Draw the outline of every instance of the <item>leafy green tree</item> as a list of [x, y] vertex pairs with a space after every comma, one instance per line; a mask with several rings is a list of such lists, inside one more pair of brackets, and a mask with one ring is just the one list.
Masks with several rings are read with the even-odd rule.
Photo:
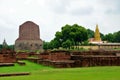
[[87, 30], [83, 27], [76, 24], [75, 24], [71, 26], [70, 25], [66, 25], [63, 27], [62, 27], [63, 41], [66, 41], [68, 39], [75, 42], [75, 44], [79, 42], [81, 43], [83, 41], [87, 40], [88, 38]]
[[67, 39], [71, 39], [70, 33], [71, 31], [71, 26], [67, 24], [68, 25], [66, 25], [62, 27], [62, 31], [61, 31], [63, 36], [62, 37], [63, 42], [67, 40]]
[[113, 34], [114, 38], [114, 42], [120, 42], [120, 31], [119, 31], [117, 32], [116, 32]]
[[83, 27], [76, 24], [75, 24], [71, 27], [75, 29], [74, 30], [75, 36], [73, 40], [78, 43], [80, 42], [81, 44], [84, 40], [85, 42], [88, 38], [88, 35], [87, 30]]
[[54, 42], [55, 43], [54, 46], [56, 48], [58, 48], [62, 46], [63, 45], [61, 45], [63, 41], [63, 37], [62, 39], [63, 35], [62, 32], [57, 31], [55, 35]]
[[107, 40], [109, 42], [114, 42], [114, 37], [112, 33], [108, 33], [110, 34], [106, 34], [104, 38], [104, 40]]
[[100, 36], [102, 40], [104, 40], [104, 36], [105, 37], [103, 33], [100, 33]]
[[94, 31], [89, 29], [87, 29], [88, 37], [89, 38], [93, 38], [94, 36]]
[[62, 43], [62, 47], [65, 48], [69, 48], [69, 50], [72, 44], [72, 43], [69, 39], [67, 40], [66, 41]]
[[112, 33], [109, 33], [104, 36], [104, 40], [105, 40], [109, 42], [120, 42], [120, 31]]
[[56, 39], [53, 39], [50, 43], [51, 48], [54, 49], [52, 48], [57, 48], [57, 50], [60, 46], [60, 41]]
[[2, 48], [2, 44], [0, 44], [0, 51]]
[[8, 49], [14, 50], [14, 45], [8, 45]]
[[81, 43], [87, 40], [88, 39], [88, 35], [87, 30], [83, 27], [76, 24], [72, 25], [69, 25], [67, 24], [61, 28], [61, 32], [57, 31], [59, 32], [56, 32], [55, 37], [53, 41], [55, 42], [53, 42], [54, 44], [54, 48], [56, 48], [60, 47], [64, 45], [65, 48], [66, 42], [66, 41], [70, 40], [71, 41], [71, 45], [79, 45], [79, 43]]
[[44, 40], [43, 45], [43, 49], [45, 50], [49, 49], [49, 42], [45, 42]]

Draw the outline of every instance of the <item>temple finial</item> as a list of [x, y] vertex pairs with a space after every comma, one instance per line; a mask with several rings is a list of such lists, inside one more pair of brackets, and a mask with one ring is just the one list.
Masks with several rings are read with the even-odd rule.
[[95, 41], [101, 41], [100, 34], [98, 26], [98, 24], [96, 24], [96, 27], [94, 37]]

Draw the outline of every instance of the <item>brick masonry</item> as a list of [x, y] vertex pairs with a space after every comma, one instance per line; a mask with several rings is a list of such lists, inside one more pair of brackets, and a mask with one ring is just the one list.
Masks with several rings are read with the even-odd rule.
[[42, 50], [42, 45], [43, 43], [41, 39], [40, 40], [40, 35], [39, 26], [36, 24], [30, 21], [28, 21], [26, 22], [21, 25], [20, 24], [19, 31], [19, 37], [16, 39], [15, 44], [15, 51], [20, 50], [32, 50], [30, 51], [38, 50]]

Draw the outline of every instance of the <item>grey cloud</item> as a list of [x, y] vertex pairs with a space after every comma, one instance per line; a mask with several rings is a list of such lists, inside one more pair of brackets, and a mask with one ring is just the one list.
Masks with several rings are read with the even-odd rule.
[[61, 14], [62, 13], [66, 13], [67, 9], [68, 6], [69, 8], [69, 2], [70, 4], [71, 0], [56, 0], [52, 1], [50, 0], [49, 4], [48, 2], [48, 7], [53, 11], [56, 13]]
[[111, 14], [120, 14], [120, 1], [119, 4], [114, 5], [114, 8], [113, 9], [109, 8], [108, 9], [106, 12], [106, 13]]
[[[71, 6], [73, 3], [71, 3], [75, 1], [71, 0], [55, 0], [53, 3], [53, 1], [49, 3], [49, 8], [54, 12], [58, 14], [66, 14], [75, 15], [73, 16], [78, 15], [88, 15], [92, 13], [94, 9], [92, 6], [86, 6], [82, 7], [84, 6], [80, 7], [82, 6], [77, 7]], [[76, 1], [78, 0], [76, 0], [74, 0]], [[79, 2], [80, 1], [78, 1], [78, 2]], [[74, 5], [75, 5], [76, 4], [74, 4]]]
[[120, 14], [120, 0], [101, 0], [100, 2], [106, 9], [105, 13], [108, 14]]
[[69, 11], [70, 14], [75, 15], [89, 15], [93, 13], [94, 9], [91, 7], [79, 7], [81, 8], [74, 9]]

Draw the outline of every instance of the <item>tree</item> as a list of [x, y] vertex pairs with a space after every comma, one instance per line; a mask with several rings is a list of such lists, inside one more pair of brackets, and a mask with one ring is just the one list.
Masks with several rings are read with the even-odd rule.
[[109, 42], [114, 42], [114, 37], [112, 33], [108, 33], [110, 34], [106, 34], [104, 38], [104, 40], [107, 40]]
[[104, 36], [105, 37], [103, 33], [100, 33], [100, 36], [102, 40], [104, 40]]
[[93, 38], [94, 36], [94, 31], [89, 29], [87, 29], [88, 37], [89, 38]]
[[63, 46], [63, 44], [65, 48], [66, 43], [67, 45], [66, 41], [70, 40], [72, 46], [73, 45], [79, 45], [79, 43], [81, 43], [87, 40], [88, 39], [88, 35], [87, 30], [83, 27], [76, 24], [72, 25], [69, 25], [67, 24], [61, 28], [61, 32], [58, 31], [56, 32], [54, 40], [57, 40], [54, 42], [58, 45], [56, 45], [57, 48]]
[[67, 40], [66, 41], [62, 43], [62, 47], [65, 48], [69, 48], [69, 50], [72, 44], [72, 43], [69, 39]]
[[113, 34], [114, 38], [115, 43], [116, 42], [120, 42], [120, 31], [116, 32]]
[[63, 45], [61, 45], [63, 41], [63, 37], [62, 39], [63, 35], [62, 32], [57, 31], [55, 35], [54, 42], [55, 42], [54, 47], [57, 48], [61, 47]]
[[14, 50], [14, 45], [8, 45], [8, 49]]
[[56, 39], [52, 39], [54, 40], [51, 40], [50, 45], [52, 49], [55, 48], [57, 48], [57, 50], [60, 46], [60, 41]]
[[2, 44], [0, 44], [0, 51], [3, 47]]
[[45, 50], [49, 49], [49, 42], [45, 42], [44, 40], [43, 45], [43, 49]]
[[71, 26], [70, 25], [66, 25], [63, 27], [62, 27], [63, 41], [66, 41], [68, 39], [77, 43], [78, 42], [82, 43], [80, 42], [87, 40], [88, 38], [87, 30], [83, 27], [76, 24], [75, 24]]
[[75, 43], [80, 43], [78, 42], [82, 43], [82, 42], [87, 40], [88, 39], [88, 35], [87, 30], [83, 27], [76, 24], [75, 23], [72, 27], [72, 31], [74, 32], [75, 37], [73, 37], [73, 41], [74, 39]]
[[61, 32], [63, 36], [62, 37], [63, 42], [67, 40], [67, 39], [71, 39], [70, 33], [71, 31], [71, 26], [67, 24], [66, 25], [62, 27], [62, 31]]
[[109, 42], [120, 42], [120, 31], [112, 33], [109, 33], [104, 36], [104, 40], [107, 40]]

